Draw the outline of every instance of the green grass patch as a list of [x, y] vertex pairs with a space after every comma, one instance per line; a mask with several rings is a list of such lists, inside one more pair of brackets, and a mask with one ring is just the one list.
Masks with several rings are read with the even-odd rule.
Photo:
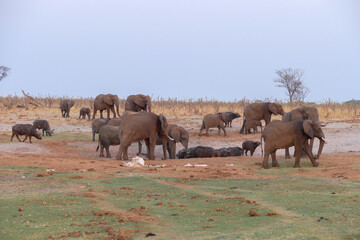
[[[360, 210], [359, 206], [360, 196], [359, 182], [346, 181], [338, 181], [330, 179], [297, 177], [283, 177], [271, 179], [216, 179], [192, 181], [177, 178], [131, 177], [92, 180], [72, 177], [83, 174], [55, 174], [35, 184], [39, 186], [22, 194], [1, 194], [0, 199], [0, 211], [2, 215], [0, 222], [0, 239], [40, 239], [52, 236], [57, 238], [63, 236], [70, 237], [74, 234], [81, 234], [82, 238], [98, 239], [121, 234], [137, 239], [142, 238], [149, 232], [155, 233], [158, 239], [345, 239], [343, 238], [356, 239], [360, 237]], [[249, 210], [256, 212], [259, 216], [249, 217]], [[68, 191], [69, 187], [79, 186], [76, 190]], [[276, 212], [277, 216], [268, 216], [268, 212]], [[21, 185], [24, 180], [20, 178], [16, 180]], [[18, 212], [20, 205], [25, 211]]]

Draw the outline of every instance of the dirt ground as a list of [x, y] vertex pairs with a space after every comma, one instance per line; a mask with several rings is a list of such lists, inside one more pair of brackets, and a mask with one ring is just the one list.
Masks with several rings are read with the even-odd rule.
[[[0, 166], [42, 166], [59, 172], [78, 171], [94, 171], [99, 172], [98, 177], [113, 177], [116, 172], [135, 174], [127, 167], [122, 167], [123, 161], [114, 160], [119, 146], [111, 146], [112, 159], [98, 158], [99, 153], [95, 151], [98, 142], [91, 142], [91, 120], [77, 119], [78, 115], [73, 112], [68, 120], [61, 117], [57, 109], [45, 110], [31, 110], [19, 112], [15, 111], [2, 111], [0, 115], [0, 155]], [[297, 176], [316, 176], [321, 177], [360, 180], [359, 170], [360, 170], [359, 119], [350, 119], [346, 120], [336, 119], [323, 119], [328, 124], [324, 128], [325, 136], [329, 143], [324, 147], [323, 154], [319, 161], [321, 165], [317, 168], [312, 168], [309, 159], [302, 159], [301, 164], [304, 167], [290, 174]], [[136, 174], [155, 174], [159, 175], [189, 178], [267, 178], [276, 177], [276, 174], [262, 175], [255, 174], [260, 170], [260, 165], [262, 160], [260, 146], [256, 151], [253, 157], [248, 156], [220, 158], [161, 160], [162, 154], [162, 146], [157, 146], [155, 150], [156, 160], [152, 161], [146, 160], [147, 165], [165, 165], [161, 167], [144, 167], [136, 169]], [[217, 136], [217, 128], [210, 131], [210, 137], [198, 136], [202, 118], [198, 115], [190, 118], [180, 118], [168, 117], [169, 123], [175, 123], [184, 127], [190, 132], [190, 140], [189, 147], [201, 145], [217, 148], [235, 146], [240, 146], [244, 140], [260, 140], [260, 133], [245, 135], [238, 133], [243, 119], [235, 119], [232, 128], [226, 128], [228, 136]], [[53, 137], [44, 137], [42, 141], [34, 139], [32, 144], [27, 142], [21, 143], [15, 139], [10, 143], [11, 126], [17, 123], [31, 123], [36, 119], [47, 119], [56, 134], [62, 133], [66, 134], [89, 133], [89, 140], [83, 141], [50, 140]], [[280, 149], [277, 153], [280, 167], [288, 167], [289, 160], [284, 160], [284, 151]], [[129, 158], [135, 156], [138, 144], [134, 143], [129, 150]], [[186, 163], [195, 164], [205, 164], [208, 166], [198, 167], [184, 167]], [[177, 150], [182, 149], [181, 144], [177, 144]], [[315, 150], [319, 142], [315, 141]]]

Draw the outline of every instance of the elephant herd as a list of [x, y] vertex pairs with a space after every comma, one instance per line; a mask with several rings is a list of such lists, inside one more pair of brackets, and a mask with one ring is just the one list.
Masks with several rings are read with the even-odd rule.
[[[162, 145], [164, 159], [175, 159], [176, 153], [176, 143], [181, 143], [185, 149], [188, 149], [189, 139], [189, 132], [182, 127], [174, 124], [168, 124], [166, 117], [162, 114], [157, 115], [151, 111], [151, 97], [140, 94], [131, 95], [126, 99], [124, 112], [120, 117], [119, 108], [119, 100], [116, 95], [108, 94], [100, 94], [95, 98], [92, 118], [95, 118], [97, 111], [100, 111], [100, 119], [95, 119], [92, 123], [92, 138], [95, 142], [95, 134], [99, 133], [97, 152], [100, 148], [100, 157], [105, 157], [104, 148], [106, 152], [106, 157], [111, 157], [109, 149], [110, 145], [120, 145], [115, 159], [128, 160], [128, 147], [133, 143], [137, 142], [139, 147], [138, 154], [142, 154], [142, 145], [145, 143], [149, 160], [155, 159], [154, 150], [156, 145]], [[276, 149], [285, 149], [285, 158], [290, 158], [289, 147], [294, 146], [295, 163], [294, 167], [300, 167], [300, 158], [302, 154], [306, 154], [316, 168], [319, 164], [316, 159], [320, 158], [326, 140], [319, 119], [319, 114], [315, 107], [302, 106], [285, 113], [281, 105], [277, 103], [266, 102], [249, 104], [243, 111], [243, 123], [239, 133], [246, 134], [251, 133], [251, 128], [255, 132], [260, 125], [261, 129], [261, 141], [249, 141], [252, 145], [242, 147], [248, 149], [252, 155], [257, 146], [261, 145], [262, 151], [262, 140], [264, 140], [264, 156], [262, 167], [269, 168], [268, 159], [270, 154], [272, 158], [272, 167], [280, 166], [276, 159]], [[203, 119], [198, 136], [205, 130], [207, 137], [209, 128], [218, 128], [218, 135], [222, 131], [226, 137], [226, 127], [232, 127], [232, 120], [241, 117], [239, 113], [224, 112], [215, 114], [207, 114]], [[20, 140], [18, 136], [24, 135], [31, 140], [31, 136], [41, 139], [41, 135], [35, 129], [43, 129], [43, 134], [51, 135], [53, 131], [46, 120], [37, 120], [32, 124], [18, 124], [13, 127], [13, 133], [11, 139], [15, 136]], [[60, 102], [61, 115], [68, 118], [70, 114], [70, 108], [74, 106], [74, 100], [64, 99]], [[88, 108], [81, 108], [79, 118], [91, 117], [91, 110]], [[314, 156], [312, 152], [314, 138], [318, 138], [320, 141], [318, 153]], [[282, 121], [277, 120], [271, 121], [271, 115], [282, 115]], [[107, 110], [107, 119], [103, 118], [103, 110]], [[262, 119], [265, 123], [266, 128], [262, 129]], [[110, 119], [110, 110], [114, 118]]]

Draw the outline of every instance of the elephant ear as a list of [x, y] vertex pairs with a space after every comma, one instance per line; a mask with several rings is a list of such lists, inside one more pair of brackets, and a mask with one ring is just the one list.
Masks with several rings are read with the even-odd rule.
[[278, 114], [277, 107], [275, 103], [270, 103], [269, 106], [269, 110], [272, 114], [277, 115]]
[[113, 95], [109, 94], [105, 95], [104, 95], [103, 99], [104, 103], [108, 104], [109, 105], [113, 105], [114, 104], [113, 99]]
[[175, 127], [171, 128], [171, 129], [169, 133], [169, 137], [170, 136], [174, 139], [176, 143], [180, 142], [181, 138], [181, 131], [179, 127]]
[[302, 106], [298, 108], [302, 115], [304, 120], [309, 119], [309, 116], [307, 111], [307, 107], [306, 106]]
[[303, 123], [303, 127], [305, 134], [309, 136], [311, 139], [314, 138], [314, 131], [312, 126], [313, 122], [310, 120], [305, 120]]
[[158, 117], [161, 124], [161, 129], [160, 131], [166, 134], [166, 129], [168, 126], [168, 124], [166, 118], [163, 114], [160, 114], [159, 117]]
[[135, 96], [134, 99], [134, 103], [142, 108], [145, 108], [146, 104], [146, 100], [144, 95], [140, 94], [139, 94]]

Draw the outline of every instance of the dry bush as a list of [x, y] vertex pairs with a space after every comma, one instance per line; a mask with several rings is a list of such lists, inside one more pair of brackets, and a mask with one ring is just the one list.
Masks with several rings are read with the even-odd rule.
[[[249, 104], [253, 102], [261, 102], [257, 100], [251, 100], [245, 99], [228, 102], [204, 99], [194, 99], [180, 100], [176, 98], [172, 98], [166, 99], [158, 97], [159, 98], [153, 98], [152, 105], [153, 112], [158, 113], [162, 113], [166, 116], [182, 117], [203, 116], [210, 113], [215, 113], [228, 111], [237, 112], [243, 115], [244, 108]], [[277, 99], [264, 99], [264, 101], [274, 101], [282, 104], [285, 112], [288, 112], [297, 107], [304, 105], [317, 107], [319, 112], [320, 118], [340, 118], [338, 119], [358, 118], [360, 111], [360, 103], [357, 101], [351, 101], [344, 103], [339, 103], [331, 101], [330, 99], [318, 104], [312, 103], [288, 103], [276, 100]], [[75, 98], [66, 96], [61, 98], [56, 96], [51, 96], [49, 95], [45, 97], [38, 96], [34, 98], [43, 104], [47, 108], [59, 108], [60, 100], [63, 98], [69, 98], [76, 101], [72, 111], [77, 111], [82, 107], [88, 107], [93, 110], [94, 98]], [[10, 96], [0, 97], [0, 110], [20, 108], [31, 109], [37, 107], [32, 104], [30, 100], [24, 97]], [[120, 109], [120, 114], [124, 111], [125, 99], [119, 99]]]

